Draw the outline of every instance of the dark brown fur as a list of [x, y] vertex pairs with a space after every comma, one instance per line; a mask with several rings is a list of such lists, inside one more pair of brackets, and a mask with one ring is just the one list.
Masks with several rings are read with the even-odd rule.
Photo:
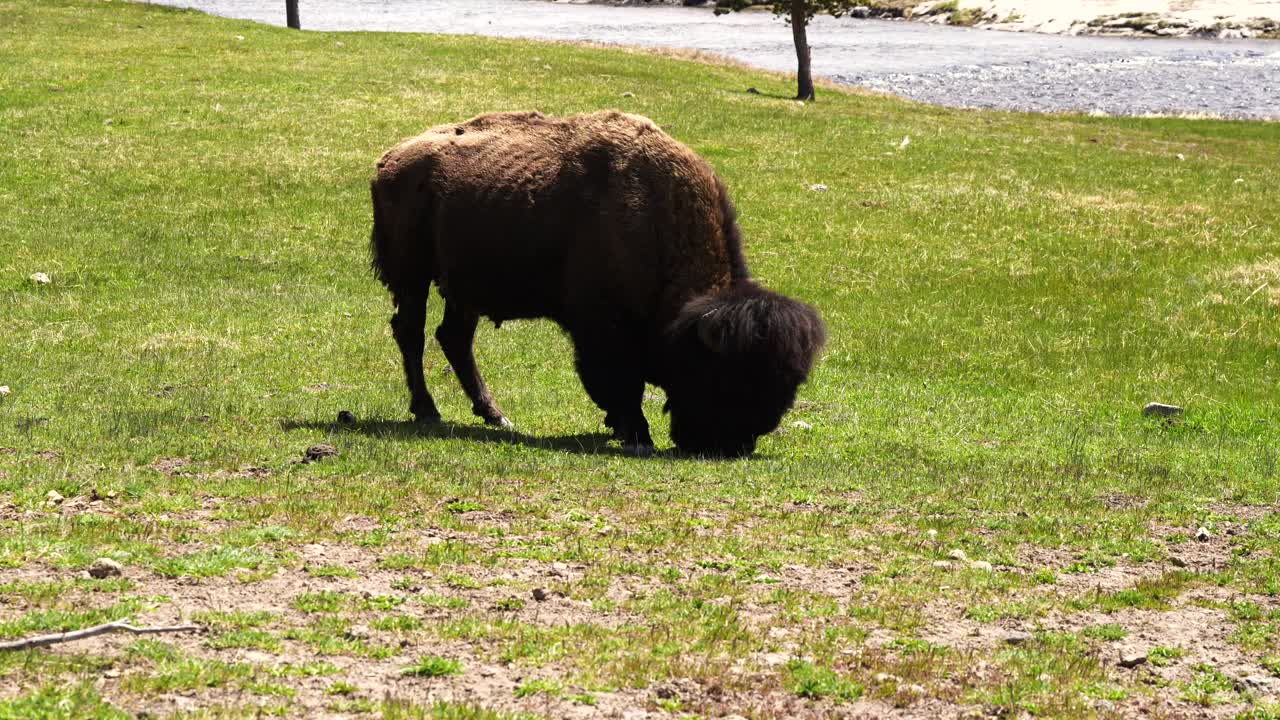
[[375, 221], [371, 243], [374, 271], [392, 293], [397, 309], [391, 323], [403, 357], [413, 413], [422, 421], [440, 417], [422, 378], [425, 306], [432, 281], [447, 303], [436, 337], [480, 417], [490, 424], [508, 424], [476, 370], [471, 344], [478, 319], [550, 318], [562, 326], [574, 341], [577, 370], [590, 396], [606, 413], [605, 423], [632, 449], [643, 451], [653, 446], [640, 405], [646, 380], [667, 390], [674, 442], [685, 451], [738, 455], [752, 452], [757, 437], [775, 428], [807, 376], [823, 340], [823, 325], [811, 308], [758, 287], [748, 277], [734, 212], [724, 187], [706, 162], [642, 117], [613, 112], [550, 119], [536, 113], [495, 113], [432, 129], [393, 148], [381, 158], [372, 188]]

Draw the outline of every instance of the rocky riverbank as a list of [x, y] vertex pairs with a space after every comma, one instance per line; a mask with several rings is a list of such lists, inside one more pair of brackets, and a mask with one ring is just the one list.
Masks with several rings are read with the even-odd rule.
[[[1236, 38], [1280, 38], [1280, 0], [1085, 0], [1069, 3], [1052, 0], [867, 0], [866, 4], [854, 7], [849, 14], [856, 18], [903, 19], [950, 25], [988, 27], [994, 29], [1075, 35]], [[711, 6], [715, 0], [554, 0], [558, 2], [593, 3], [635, 6], [657, 5]]]

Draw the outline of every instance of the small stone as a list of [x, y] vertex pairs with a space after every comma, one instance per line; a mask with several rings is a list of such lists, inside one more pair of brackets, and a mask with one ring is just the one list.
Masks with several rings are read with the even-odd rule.
[[1172, 565], [1179, 568], [1184, 568], [1188, 566], [1186, 560], [1176, 556], [1170, 556], [1169, 560]]
[[49, 490], [46, 496], [46, 501], [50, 504], [57, 505], [63, 503], [65, 499], [57, 490]]
[[926, 535], [932, 540], [935, 540], [938, 536], [938, 530], [931, 528], [926, 531]]
[[304, 453], [303, 463], [317, 462], [326, 458], [335, 457], [339, 454], [336, 448], [328, 444], [322, 443], [308, 447]]
[[622, 93], [622, 97], [625, 98], [631, 98], [635, 97], [635, 93], [628, 91]]
[[792, 427], [802, 430], [808, 430], [812, 429], [812, 425], [804, 421], [797, 420], [792, 423]]
[[971, 561], [969, 564], [970, 569], [985, 571], [992, 571], [993, 567], [990, 562], [978, 560], [980, 561]]
[[43, 272], [37, 272], [30, 275], [30, 280], [37, 285], [46, 285], [51, 283], [51, 279], [49, 275]]
[[533, 598], [536, 602], [543, 602], [548, 599], [548, 595], [544, 588], [534, 588], [531, 593]]
[[757, 89], [758, 88], [753, 87], [750, 87], [745, 91], [749, 94], [753, 94], [758, 95], [762, 93]]
[[1152, 402], [1145, 405], [1142, 412], [1145, 416], [1152, 417], [1159, 417], [1169, 419], [1180, 417], [1184, 411], [1183, 407], [1156, 402]]
[[1125, 668], [1133, 668], [1146, 663], [1148, 659], [1146, 652], [1132, 652], [1130, 653], [1122, 653], [1118, 662], [1119, 666]]
[[895, 675], [883, 672], [874, 674], [874, 682], [881, 684], [893, 682], [897, 682], [901, 679]]
[[952, 568], [952, 562], [947, 560], [939, 560], [931, 562], [931, 566], [938, 569], [943, 569], [948, 570]]
[[1180, 161], [1185, 161], [1185, 155], [1181, 153], [1178, 153], [1174, 156]]
[[5, 385], [0, 387], [0, 397], [4, 397], [11, 394], [11, 390], [9, 386]]
[[950, 559], [962, 562], [967, 561], [967, 555], [963, 550], [956, 548], [949, 551], [948, 556]]
[[1026, 643], [1032, 639], [1032, 634], [1022, 631], [1010, 631], [1005, 637], [1005, 642], [1010, 645], [1021, 645]]
[[335, 44], [336, 47], [345, 47], [345, 43], [341, 41], [336, 41]]
[[1201, 526], [1197, 530], [1194, 537], [1198, 542], [1205, 542], [1209, 540], [1213, 537], [1212, 533], [1205, 527]]
[[809, 189], [814, 192], [825, 192], [829, 189], [827, 185], [819, 183], [815, 184], [812, 184]]
[[355, 417], [349, 410], [340, 410], [337, 415], [337, 423], [341, 425], [355, 425]]
[[91, 565], [88, 570], [89, 575], [94, 578], [101, 579], [111, 577], [117, 577], [122, 575], [123, 569], [121, 564], [108, 558], [97, 558]]
[[900, 149], [904, 149], [910, 144], [911, 140], [909, 136], [904, 136], [898, 147]]
[[673, 688], [665, 685], [661, 685], [655, 688], [655, 695], [660, 699], [667, 700], [675, 698], [677, 694]]
[[1238, 178], [1234, 179], [1233, 184], [1239, 184], [1244, 183], [1244, 179], [1242, 178]]

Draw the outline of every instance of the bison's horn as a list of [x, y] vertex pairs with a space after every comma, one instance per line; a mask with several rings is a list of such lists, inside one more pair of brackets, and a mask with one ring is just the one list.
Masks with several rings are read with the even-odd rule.
[[721, 353], [724, 348], [724, 338], [721, 329], [716, 326], [714, 315], [716, 310], [712, 310], [702, 315], [697, 322], [697, 333], [699, 338], [704, 345], [714, 352]]

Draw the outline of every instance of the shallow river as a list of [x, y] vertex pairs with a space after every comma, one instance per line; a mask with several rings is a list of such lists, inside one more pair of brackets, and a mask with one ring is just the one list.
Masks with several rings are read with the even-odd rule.
[[[1046, 35], [972, 29], [896, 21], [819, 18], [810, 27], [814, 72], [839, 81], [945, 105], [1046, 111], [1075, 110], [1119, 114], [1178, 113], [1280, 119], [1280, 41], [1108, 38]], [[379, 30], [468, 34], [687, 47], [724, 54], [764, 68], [794, 71], [795, 58], [788, 26], [767, 12], [748, 12], [716, 17], [709, 9], [666, 6], [626, 7], [546, 2], [542, 0], [299, 0], [302, 27], [314, 30]], [[163, 0], [163, 4], [195, 8], [220, 15], [284, 25], [283, 0]]]

